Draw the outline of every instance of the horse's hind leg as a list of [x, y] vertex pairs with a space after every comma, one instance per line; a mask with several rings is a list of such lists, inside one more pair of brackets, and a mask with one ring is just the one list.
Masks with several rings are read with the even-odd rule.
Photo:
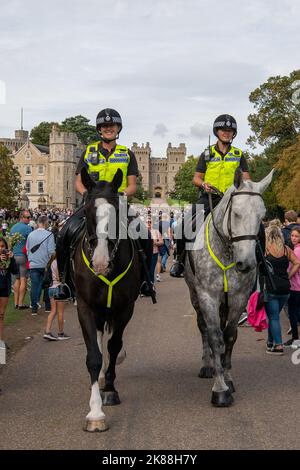
[[84, 303], [78, 298], [78, 315], [84, 338], [87, 350], [86, 363], [91, 379], [91, 393], [89, 405], [90, 407], [90, 411], [86, 417], [86, 422], [84, 428], [85, 431], [94, 432], [98, 431], [100, 432], [105, 431], [109, 428], [105, 420], [105, 415], [102, 410], [102, 401], [99, 390], [98, 379], [102, 364], [102, 356], [97, 343], [97, 332], [94, 317]]
[[198, 375], [201, 378], [212, 378], [214, 375], [213, 359], [211, 353], [211, 351], [208, 340], [208, 333], [206, 325], [201, 313], [198, 310], [197, 315], [197, 321], [198, 327], [201, 333], [202, 339], [203, 350], [202, 359], [202, 366]]

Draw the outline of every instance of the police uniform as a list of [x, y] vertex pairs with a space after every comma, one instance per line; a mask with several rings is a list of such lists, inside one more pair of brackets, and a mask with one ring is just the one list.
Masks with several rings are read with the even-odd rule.
[[[231, 145], [227, 153], [223, 154], [216, 144], [207, 149], [201, 154], [196, 167], [196, 172], [203, 173], [204, 175], [204, 182], [209, 183], [223, 193], [234, 183], [234, 177], [236, 169], [240, 168], [242, 172], [247, 172], [249, 171], [246, 159], [241, 150]], [[197, 200], [197, 204], [204, 204], [205, 218], [210, 212], [208, 194], [203, 192], [200, 188], [199, 199]], [[212, 193], [212, 199], [213, 207], [215, 207], [221, 199], [218, 195]]]
[[[121, 169], [123, 173], [123, 179], [118, 191], [122, 193], [127, 186], [127, 177], [133, 175], [138, 177], [138, 168], [136, 159], [134, 153], [125, 146], [117, 145], [110, 151], [102, 147], [101, 140], [88, 145], [85, 151], [83, 152], [76, 169], [76, 174], [80, 174], [83, 167], [86, 167], [89, 174], [96, 181], [104, 181], [111, 182], [118, 169]], [[58, 268], [62, 282], [66, 280], [74, 297], [74, 287], [70, 273], [70, 251], [74, 251], [77, 241], [84, 226], [84, 208], [82, 205], [67, 221], [62, 229], [58, 234], [56, 247]]]

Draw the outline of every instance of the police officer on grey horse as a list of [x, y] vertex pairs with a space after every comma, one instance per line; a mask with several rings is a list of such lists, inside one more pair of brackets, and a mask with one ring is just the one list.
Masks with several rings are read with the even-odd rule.
[[[225, 114], [217, 117], [214, 122], [213, 127], [213, 132], [217, 139], [216, 144], [211, 146], [204, 151], [199, 158], [193, 179], [193, 183], [200, 189], [199, 198], [196, 204], [202, 204], [204, 207], [204, 217], [206, 218], [210, 211], [209, 197], [209, 193], [211, 193], [212, 208], [216, 206], [225, 192], [234, 182], [235, 173], [238, 168], [242, 171], [244, 180], [249, 180], [250, 178], [247, 162], [242, 150], [232, 145], [233, 140], [237, 134], [237, 123], [234, 117]], [[171, 277], [182, 277], [184, 270], [185, 246], [186, 241], [183, 237], [176, 240], [177, 255], [176, 260], [170, 270]]]
[[[81, 178], [81, 171], [84, 166], [92, 178], [96, 181], [104, 181], [111, 182], [118, 169], [123, 171], [123, 179], [118, 191], [122, 195], [129, 197], [134, 195], [136, 191], [136, 181], [138, 174], [138, 166], [134, 153], [125, 146], [117, 144], [117, 140], [122, 129], [122, 120], [120, 114], [114, 109], [106, 108], [99, 112], [96, 119], [96, 128], [99, 135], [100, 139], [95, 142], [89, 144], [83, 153], [76, 169], [76, 189], [83, 197], [83, 203], [85, 199], [86, 190]], [[58, 268], [60, 275], [61, 284], [59, 294], [54, 298], [57, 300], [66, 300], [71, 297], [74, 297], [74, 288], [70, 271], [70, 257], [76, 246], [77, 241], [84, 228], [84, 209], [83, 204], [67, 221], [58, 235], [56, 248]]]

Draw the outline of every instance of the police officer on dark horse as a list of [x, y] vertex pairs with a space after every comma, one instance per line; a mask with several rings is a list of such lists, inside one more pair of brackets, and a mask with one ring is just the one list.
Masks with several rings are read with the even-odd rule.
[[[83, 203], [87, 192], [81, 178], [81, 171], [84, 166], [94, 181], [104, 181], [111, 182], [119, 168], [123, 173], [123, 177], [122, 182], [118, 190], [119, 194], [128, 197], [133, 196], [136, 191], [136, 182], [138, 174], [138, 166], [134, 153], [125, 146], [117, 144], [117, 140], [122, 129], [122, 120], [120, 115], [115, 109], [107, 108], [99, 112], [96, 119], [96, 128], [101, 140], [89, 144], [83, 153], [76, 169], [76, 189], [83, 197]], [[64, 301], [74, 296], [74, 286], [70, 269], [70, 258], [75, 251], [76, 245], [84, 228], [84, 209], [82, 205], [67, 221], [62, 229], [59, 233], [56, 247], [58, 268], [62, 283], [58, 294], [54, 299]], [[140, 255], [146, 254], [148, 267], [151, 261], [152, 249], [151, 241], [145, 240], [140, 240], [144, 252]], [[149, 291], [148, 283], [144, 283], [145, 289]]]

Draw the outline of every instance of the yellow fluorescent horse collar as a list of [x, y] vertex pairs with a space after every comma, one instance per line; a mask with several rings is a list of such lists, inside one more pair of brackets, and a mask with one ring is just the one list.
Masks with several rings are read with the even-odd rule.
[[126, 269], [119, 275], [114, 279], [110, 281], [105, 277], [101, 275], [96, 274], [94, 270], [90, 267], [90, 264], [85, 254], [82, 245], [82, 256], [84, 261], [86, 265], [92, 273], [96, 276], [108, 286], [107, 307], [107, 308], [111, 308], [112, 294], [112, 290], [115, 285], [116, 284], [124, 277], [129, 270], [132, 264], [134, 256], [134, 250], [132, 246], [132, 257]]
[[209, 239], [209, 225], [212, 217], [210, 213], [209, 216], [206, 226], [206, 241], [208, 249], [210, 255], [219, 267], [223, 270], [224, 280], [224, 292], [227, 293], [228, 291], [228, 283], [226, 273], [226, 271], [233, 267], [236, 263], [232, 263], [227, 266], [224, 266], [220, 260], [217, 257], [212, 250]]

